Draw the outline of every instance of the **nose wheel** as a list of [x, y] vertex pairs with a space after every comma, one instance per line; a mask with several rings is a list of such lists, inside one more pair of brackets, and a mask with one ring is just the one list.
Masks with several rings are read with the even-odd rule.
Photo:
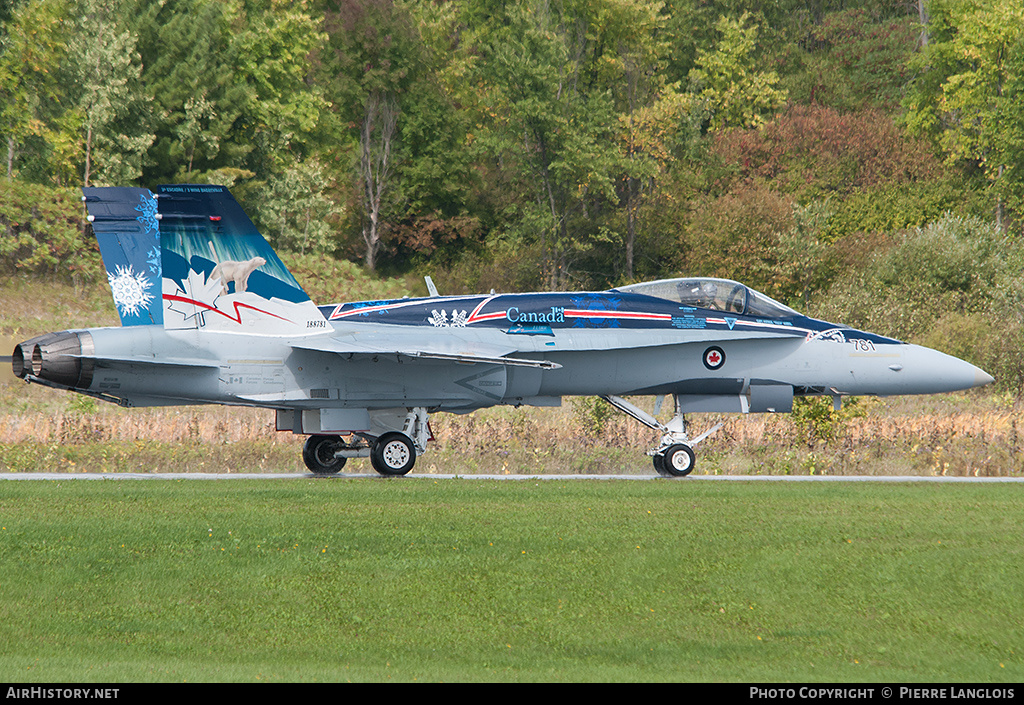
[[653, 454], [653, 463], [656, 470], [660, 475], [667, 477], [682, 477], [691, 473], [696, 466], [696, 460], [694, 452], [691, 447], [685, 444], [673, 444], [660, 453]]

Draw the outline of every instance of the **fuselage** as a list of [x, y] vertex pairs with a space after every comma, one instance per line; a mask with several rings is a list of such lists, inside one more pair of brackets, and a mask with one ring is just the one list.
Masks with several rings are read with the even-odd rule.
[[[86, 392], [134, 406], [206, 403], [235, 404], [287, 409], [427, 407], [432, 410], [465, 411], [498, 404], [552, 405], [565, 396], [676, 394], [682, 411], [758, 412], [791, 410], [793, 396], [899, 395], [950, 392], [990, 383], [992, 378], [971, 364], [933, 350], [803, 316], [744, 287], [742, 300], [671, 300], [632, 290], [441, 297], [348, 303], [319, 307], [327, 323], [304, 336], [254, 334], [203, 330], [167, 330], [160, 325], [55, 333], [59, 340], [33, 339], [15, 350], [15, 370], [45, 383]], [[482, 355], [549, 362], [552, 369], [484, 362]], [[414, 356], [423, 351], [466, 357], [457, 360]]]

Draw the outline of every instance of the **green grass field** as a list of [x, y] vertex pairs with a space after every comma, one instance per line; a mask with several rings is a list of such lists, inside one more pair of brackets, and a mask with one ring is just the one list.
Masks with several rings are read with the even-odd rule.
[[1020, 682], [1024, 677], [1024, 551], [1021, 546], [1024, 496], [1016, 485], [519, 480], [510, 482], [424, 479], [295, 479], [212, 481], [73, 481], [0, 483], [0, 680], [9, 682], [222, 681], [596, 681]]

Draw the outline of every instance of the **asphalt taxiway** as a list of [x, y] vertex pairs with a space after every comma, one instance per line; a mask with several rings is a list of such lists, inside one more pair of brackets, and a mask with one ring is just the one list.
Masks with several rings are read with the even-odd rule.
[[316, 475], [308, 473], [73, 473], [34, 472], [0, 473], [0, 480], [47, 481], [87, 480], [181, 480], [294, 479], [366, 479], [388, 481], [412, 481], [426, 479], [448, 479], [518, 481], [529, 480], [653, 480], [679, 482], [704, 481], [807, 482], [956, 483], [1024, 483], [1024, 477], [960, 477], [938, 476], [819, 476], [759, 475], [694, 475], [678, 478], [667, 478], [652, 474], [604, 474], [600, 475], [568, 474], [533, 475], [527, 474], [447, 474], [425, 473], [389, 478], [373, 473], [341, 473], [334, 475]]

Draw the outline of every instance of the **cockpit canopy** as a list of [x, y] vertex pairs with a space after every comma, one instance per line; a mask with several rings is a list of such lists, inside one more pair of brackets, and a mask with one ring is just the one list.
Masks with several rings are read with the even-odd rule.
[[723, 279], [701, 278], [680, 278], [641, 283], [620, 287], [614, 291], [650, 296], [676, 302], [683, 306], [715, 310], [743, 315], [773, 318], [787, 318], [800, 315], [792, 309], [757, 291], [737, 282]]

